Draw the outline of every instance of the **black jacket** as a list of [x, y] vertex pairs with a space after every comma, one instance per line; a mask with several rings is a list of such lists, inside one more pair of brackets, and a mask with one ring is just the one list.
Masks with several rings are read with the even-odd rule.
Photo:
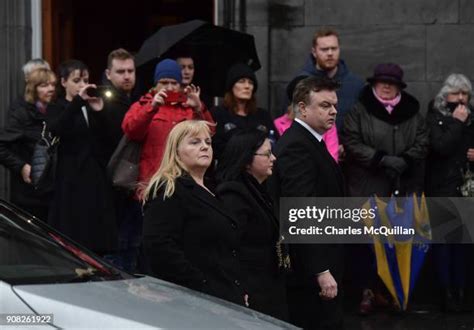
[[[467, 148], [474, 148], [474, 125], [470, 118], [464, 123], [452, 117], [452, 115], [446, 116], [439, 111], [433, 108], [431, 102], [427, 118], [427, 123], [429, 131], [430, 150], [426, 165], [427, 170], [426, 177], [426, 190], [427, 196], [438, 197], [452, 197], [461, 196], [459, 188], [463, 182], [462, 172], [466, 170], [468, 162], [467, 157]], [[471, 170], [474, 170], [474, 164], [471, 164]]]
[[43, 192], [35, 190], [33, 186], [24, 182], [21, 175], [21, 169], [26, 164], [31, 164], [31, 158], [35, 145], [41, 137], [41, 133], [43, 128], [43, 124], [46, 119], [45, 115], [41, 113], [37, 110], [35, 105], [27, 102], [23, 99], [16, 99], [8, 114], [6, 126], [0, 135], [0, 163], [10, 170], [11, 194], [11, 201], [16, 204], [23, 206], [40, 207], [47, 207], [50, 197], [50, 193]]
[[[80, 96], [76, 96], [71, 103], [63, 99], [48, 107], [48, 126], [52, 134], [59, 137], [58, 160], [53, 201], [49, 213], [49, 221], [52, 226], [92, 250], [101, 254], [116, 251], [117, 243], [117, 230], [111, 187], [107, 179], [105, 170], [106, 158], [100, 135], [104, 125], [103, 113], [91, 110]], [[82, 109], [86, 109], [87, 121], [84, 114]]]
[[104, 105], [103, 114], [106, 119], [102, 133], [107, 159], [112, 155], [123, 135], [123, 132], [121, 126], [123, 120], [126, 113], [134, 102], [137, 101], [141, 94], [138, 94], [138, 88], [135, 88], [132, 92], [130, 97], [123, 92], [118, 90], [111, 84], [109, 80], [105, 79], [104, 82], [111, 89], [113, 97], [109, 98], [104, 98]]
[[213, 118], [217, 125], [216, 128], [216, 132], [212, 140], [213, 144], [214, 156], [218, 160], [232, 134], [239, 129], [246, 129], [257, 128], [268, 131], [272, 130], [277, 138], [277, 131], [275, 128], [273, 121], [269, 112], [259, 107], [256, 112], [245, 116], [238, 115], [232, 112], [224, 106], [219, 106], [210, 110]]
[[[295, 121], [277, 143], [275, 155], [277, 159], [272, 178], [274, 187], [279, 197], [343, 197], [345, 193], [343, 175], [338, 165], [327, 151], [326, 147], [313, 136], [306, 128]], [[342, 274], [343, 259], [341, 247], [334, 245], [312, 244], [292, 244], [290, 248], [291, 262], [296, 278], [291, 282], [295, 285], [314, 288], [316, 284], [316, 274], [329, 269], [337, 281]]]
[[240, 180], [226, 182], [219, 184], [216, 190], [219, 198], [223, 201], [229, 211], [233, 213], [238, 221], [241, 235], [239, 258], [250, 298], [250, 307], [254, 309], [281, 319], [287, 319], [287, 314], [284, 274], [279, 268], [279, 263], [282, 257], [280, 248], [280, 257], [277, 252], [277, 243], [279, 239], [279, 223], [273, 212], [273, 207], [270, 198], [263, 187], [251, 175], [244, 175]]
[[[401, 95], [401, 100], [394, 108], [390, 115], [373, 94], [372, 87], [368, 85], [363, 89], [359, 101], [350, 112], [346, 113], [342, 135], [342, 140], [346, 153], [345, 168], [350, 196], [364, 197], [376, 194], [384, 197], [391, 196], [396, 188], [403, 194], [422, 190], [424, 185], [424, 164], [428, 151], [428, 138], [425, 121], [419, 110], [419, 103], [414, 97], [402, 90]], [[409, 166], [398, 180], [391, 181], [379, 163], [384, 155], [391, 155], [403, 157]]]
[[238, 304], [243, 304], [243, 298], [245, 291], [242, 284], [242, 277], [238, 258], [239, 238], [238, 223], [229, 213], [220, 201], [199, 185], [189, 176], [185, 176], [175, 179], [175, 193], [170, 197], [163, 200], [163, 191], [145, 205], [143, 233], [143, 242], [145, 255], [151, 269], [152, 275], [174, 283], [216, 296]]

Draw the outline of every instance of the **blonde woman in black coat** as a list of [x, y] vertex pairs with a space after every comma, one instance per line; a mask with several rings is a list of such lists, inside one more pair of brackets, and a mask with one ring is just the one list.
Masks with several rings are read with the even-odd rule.
[[242, 305], [247, 301], [246, 291], [241, 283], [242, 279], [237, 253], [239, 246], [239, 228], [236, 220], [208, 188], [204, 182], [204, 174], [211, 163], [213, 154], [208, 123], [204, 121], [189, 120], [177, 124], [171, 131], [168, 137], [162, 161], [158, 170], [152, 177], [143, 194], [145, 202], [143, 241], [145, 256], [148, 261], [151, 274], [162, 279]]
[[264, 182], [272, 173], [273, 164], [276, 159], [271, 150], [271, 144], [265, 133], [256, 129], [239, 131], [229, 140], [223, 153], [217, 169], [217, 179], [219, 183], [217, 190], [218, 197], [223, 200], [228, 210], [232, 211], [238, 221], [241, 243], [238, 255], [250, 297], [249, 302], [251, 308], [281, 319], [287, 319], [287, 310], [285, 289], [284, 272], [285, 267], [289, 267], [289, 259], [280, 243], [279, 224], [273, 212], [272, 202], [265, 189]]

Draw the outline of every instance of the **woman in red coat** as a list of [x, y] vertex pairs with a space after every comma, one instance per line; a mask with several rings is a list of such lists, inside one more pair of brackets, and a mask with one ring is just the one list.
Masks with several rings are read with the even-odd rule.
[[181, 68], [175, 60], [166, 59], [157, 64], [154, 76], [155, 88], [145, 95], [137, 102], [133, 104], [125, 116], [122, 126], [124, 133], [130, 140], [143, 142], [139, 168], [139, 182], [146, 184], [159, 167], [161, 162], [168, 134], [175, 125], [186, 120], [205, 120], [213, 123], [212, 117], [200, 99], [200, 89], [192, 84], [186, 87], [180, 97], [175, 96], [180, 90], [180, 85], [182, 81]]

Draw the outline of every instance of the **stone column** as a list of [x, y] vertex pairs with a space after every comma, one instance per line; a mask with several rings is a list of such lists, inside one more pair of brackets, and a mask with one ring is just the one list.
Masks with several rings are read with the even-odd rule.
[[[24, 77], [20, 67], [31, 57], [32, 40], [31, 15], [31, 0], [1, 0], [0, 5], [0, 89], [0, 126], [2, 130], [6, 122], [7, 114], [9, 106], [12, 100], [23, 93], [24, 85]], [[0, 165], [0, 197], [4, 198], [8, 198], [9, 194], [8, 174], [4, 167]]]

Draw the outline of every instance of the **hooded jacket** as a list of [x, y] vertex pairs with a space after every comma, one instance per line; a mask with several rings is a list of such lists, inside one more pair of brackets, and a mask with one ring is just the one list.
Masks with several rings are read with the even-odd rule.
[[[351, 110], [351, 109], [357, 101], [364, 84], [363, 80], [351, 72], [349, 70], [343, 60], [339, 60], [337, 71], [333, 79], [339, 82], [341, 86], [336, 92], [338, 99], [336, 123], [338, 132], [341, 132], [345, 114]], [[327, 71], [317, 69], [315, 59], [311, 53], [309, 57], [304, 65], [302, 71], [297, 75], [304, 75], [320, 77], [327, 76]]]

